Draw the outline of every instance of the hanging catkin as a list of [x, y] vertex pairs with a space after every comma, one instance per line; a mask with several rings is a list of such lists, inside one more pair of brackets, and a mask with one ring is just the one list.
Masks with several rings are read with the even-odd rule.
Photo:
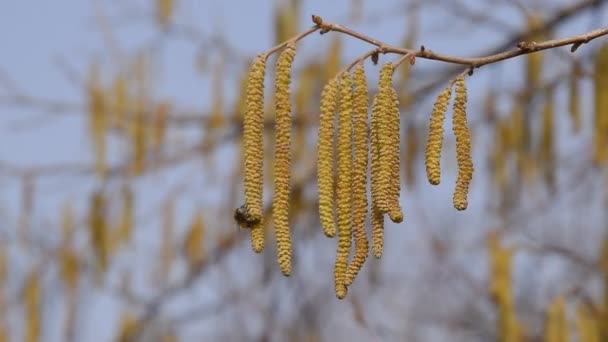
[[553, 108], [553, 90], [551, 89], [546, 91], [545, 102], [542, 115], [542, 127], [540, 149], [538, 159], [540, 162], [544, 175], [544, 179], [550, 189], [553, 189], [555, 185], [555, 153], [554, 149], [553, 126], [554, 119]]
[[273, 213], [274, 225], [277, 242], [278, 263], [283, 274], [288, 277], [291, 273], [291, 259], [292, 249], [289, 228], [289, 208], [291, 149], [291, 104], [290, 100], [291, 68], [295, 55], [295, 44], [289, 44], [281, 53], [277, 59], [276, 70], [275, 97], [276, 114], [275, 133], [275, 169]]
[[386, 119], [388, 136], [386, 149], [387, 151], [387, 161], [389, 173], [388, 196], [387, 200], [389, 212], [388, 210], [389, 217], [393, 222], [398, 223], [403, 222], [403, 213], [400, 204], [400, 144], [400, 117], [398, 96], [392, 85], [389, 89], [389, 94], [390, 108]]
[[384, 224], [384, 217], [379, 205], [380, 200], [386, 200], [386, 196], [381, 193], [380, 178], [380, 170], [381, 166], [379, 134], [380, 129], [381, 109], [380, 95], [375, 95], [372, 105], [372, 113], [370, 127], [370, 140], [371, 162], [371, 212], [372, 240], [372, 253], [377, 258], [382, 257], [383, 246]]
[[425, 159], [426, 171], [429, 182], [433, 185], [438, 185], [440, 182], [440, 163], [443, 138], [443, 124], [445, 119], [445, 115], [451, 96], [452, 90], [452, 86], [450, 85], [441, 91], [436, 100], [433, 108], [430, 120], [428, 139], [425, 151]]
[[334, 272], [336, 296], [341, 300], [346, 296], [347, 290], [344, 279], [351, 247], [351, 231], [352, 199], [352, 179], [351, 174], [352, 166], [352, 125], [353, 105], [352, 82], [350, 75], [346, 72], [341, 76], [340, 85], [339, 116], [338, 125], [337, 166], [338, 170], [337, 175], [337, 197], [338, 239], [338, 245]]
[[469, 185], [472, 178], [473, 170], [473, 164], [471, 154], [471, 140], [466, 117], [467, 93], [463, 75], [456, 79], [456, 94], [453, 111], [453, 131], [456, 138], [456, 150], [458, 166], [458, 174], [456, 182], [456, 186], [453, 197], [453, 201], [454, 207], [458, 210], [463, 210], [467, 208], [467, 200]]
[[318, 162], [317, 166], [319, 201], [319, 209], [320, 221], [326, 236], [333, 237], [336, 232], [336, 225], [334, 215], [334, 129], [334, 119], [337, 108], [338, 92], [338, 80], [334, 78], [329, 81], [325, 86], [321, 94], [321, 101], [320, 118], [318, 138]]
[[355, 253], [346, 271], [344, 282], [348, 287], [354, 280], [368, 256], [369, 244], [365, 229], [365, 222], [368, 204], [367, 199], [367, 180], [368, 158], [368, 137], [367, 133], [368, 121], [368, 97], [369, 97], [365, 72], [362, 64], [358, 64], [355, 68], [353, 73], [354, 93], [354, 108], [352, 120], [353, 124], [353, 154], [352, 177], [352, 192], [353, 210], [352, 223], [353, 235], [355, 243]]
[[608, 99], [605, 94], [608, 90], [608, 44], [604, 44], [599, 50], [596, 57], [594, 75], [594, 99], [595, 103], [594, 114], [595, 118], [594, 123], [594, 162], [598, 165], [603, 163], [608, 155], [606, 151], [607, 144], [608, 120]]
[[572, 129], [574, 133], [578, 133], [580, 129], [581, 125], [580, 101], [579, 94], [579, 79], [581, 75], [580, 66], [577, 64], [575, 64], [570, 74], [569, 79], [569, 102], [568, 104], [569, 108], [569, 112], [572, 123]]
[[249, 72], [247, 84], [243, 133], [244, 159], [244, 186], [246, 207], [249, 216], [253, 221], [257, 221], [261, 220], [263, 211], [263, 137], [264, 112], [264, 88], [265, 66], [266, 61], [265, 56], [261, 55], [256, 58], [251, 67]]
[[391, 131], [391, 126], [388, 121], [391, 116], [392, 107], [393, 103], [391, 94], [393, 67], [392, 63], [386, 62], [381, 69], [379, 79], [379, 91], [375, 98], [372, 108], [372, 134], [375, 134], [374, 139], [377, 139], [377, 146], [379, 155], [377, 169], [377, 180], [376, 203], [379, 209], [384, 213], [389, 213], [390, 190], [391, 182], [390, 177], [392, 173], [391, 162], [390, 164], [393, 143], [390, 141], [392, 136]]
[[550, 342], [567, 342], [569, 333], [568, 328], [568, 324], [566, 316], [566, 311], [564, 298], [561, 296], [557, 296], [552, 301], [548, 307], [546, 312], [545, 329], [545, 341]]

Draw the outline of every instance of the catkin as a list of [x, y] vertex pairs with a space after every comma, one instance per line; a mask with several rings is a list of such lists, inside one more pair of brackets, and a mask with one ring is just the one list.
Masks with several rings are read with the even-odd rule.
[[367, 82], [363, 65], [359, 63], [355, 68], [353, 73], [354, 93], [354, 108], [352, 120], [353, 124], [353, 154], [352, 177], [352, 204], [353, 210], [352, 223], [353, 235], [355, 243], [355, 253], [350, 263], [347, 268], [344, 279], [345, 286], [349, 286], [353, 282], [368, 256], [369, 244], [365, 229], [365, 221], [367, 214], [367, 180], [368, 158], [368, 138], [367, 134], [368, 116], [368, 96]]
[[191, 270], [195, 270], [202, 262], [204, 258], [204, 237], [205, 229], [203, 216], [200, 213], [195, 216], [185, 237], [184, 242], [184, 250], [188, 265]]
[[384, 218], [383, 214], [377, 206], [372, 202], [371, 220], [372, 232], [372, 252], [375, 258], [381, 258], [383, 253], [384, 231]]
[[377, 182], [376, 203], [379, 209], [384, 213], [388, 213], [390, 210], [389, 204], [390, 198], [390, 190], [391, 182], [390, 177], [392, 172], [390, 160], [392, 142], [390, 141], [392, 136], [391, 131], [390, 121], [392, 106], [392, 98], [391, 94], [393, 67], [392, 63], [388, 62], [381, 67], [379, 82], [379, 91], [375, 98], [372, 107], [372, 118], [374, 125], [372, 134], [376, 135], [379, 157], [379, 161], [377, 169]]
[[545, 177], [544, 178], [549, 188], [553, 189], [555, 184], [555, 157], [553, 131], [553, 94], [551, 89], [546, 94], [542, 117], [542, 127], [540, 149], [538, 159], [541, 163], [541, 165]]
[[261, 55], [255, 59], [250, 69], [248, 77], [246, 93], [243, 135], [244, 157], [244, 188], [246, 205], [249, 212], [249, 216], [256, 220], [261, 220], [263, 212], [263, 135], [264, 113], [264, 88], [265, 66], [266, 61], [265, 56]]
[[471, 140], [469, 130], [467, 124], [466, 113], [467, 93], [463, 75], [456, 79], [456, 94], [453, 111], [453, 131], [456, 138], [456, 150], [458, 166], [458, 173], [456, 182], [456, 186], [453, 197], [453, 201], [454, 207], [458, 210], [465, 210], [468, 204], [467, 199], [468, 191], [473, 172], [473, 164], [471, 154]]
[[336, 297], [343, 299], [346, 295], [347, 289], [344, 281], [344, 277], [347, 267], [351, 246], [352, 185], [352, 179], [351, 174], [352, 166], [352, 124], [353, 106], [352, 79], [348, 73], [344, 73], [341, 78], [339, 108], [337, 158], [337, 197], [338, 239], [338, 245], [334, 272]]
[[389, 196], [387, 200], [389, 209], [389, 217], [393, 222], [398, 223], [403, 222], [403, 213], [400, 204], [400, 117], [399, 106], [397, 93], [391, 85], [389, 90], [390, 108], [386, 119], [388, 136], [386, 149], [387, 151], [387, 162], [389, 170], [389, 185], [388, 192]]
[[292, 249], [289, 228], [289, 208], [291, 149], [291, 103], [290, 99], [291, 71], [291, 67], [296, 53], [294, 44], [289, 44], [281, 53], [278, 58], [276, 66], [275, 101], [276, 116], [275, 131], [275, 169], [273, 213], [274, 225], [277, 242], [278, 263], [283, 274], [288, 277], [291, 273], [291, 259]]
[[606, 136], [608, 131], [608, 99], [605, 95], [606, 91], [608, 91], [608, 44], [604, 44], [599, 50], [595, 60], [594, 81], [594, 100], [595, 104], [594, 113], [595, 118], [594, 127], [594, 162], [599, 165], [604, 162], [608, 155], [606, 151], [607, 140]]
[[568, 323], [566, 317], [564, 297], [560, 296], [556, 296], [552, 301], [547, 309], [546, 313], [545, 334], [545, 341], [550, 342], [564, 342], [568, 341]]
[[92, 137], [95, 156], [95, 170], [99, 176], [104, 177], [106, 172], [106, 151], [105, 132], [107, 125], [107, 100], [100, 80], [99, 71], [96, 65], [91, 68], [87, 89], [88, 91], [88, 105], [91, 135]]
[[572, 123], [572, 128], [575, 133], [577, 133], [580, 131], [581, 123], [580, 100], [579, 93], [579, 87], [580, 67], [577, 65], [575, 65], [570, 75], [569, 80], [569, 112]]
[[319, 201], [319, 209], [320, 221], [326, 236], [333, 237], [336, 232], [336, 225], [334, 217], [334, 134], [334, 119], [337, 108], [338, 92], [338, 80], [334, 78], [326, 84], [321, 94], [321, 101], [320, 118], [318, 138], [318, 157], [317, 166]]
[[265, 233], [263, 218], [251, 227], [250, 232], [251, 245], [254, 252], [259, 253], [263, 251], [265, 239], [264, 233]]
[[450, 85], [442, 90], [438, 96], [435, 102], [430, 119], [428, 139], [425, 151], [425, 159], [426, 171], [429, 182], [433, 185], [438, 185], [440, 182], [440, 163], [443, 138], [443, 124], [445, 119], [445, 115], [452, 92], [452, 86]]
[[371, 165], [371, 207], [372, 245], [372, 252], [375, 257], [379, 259], [382, 255], [383, 249], [384, 221], [383, 213], [378, 206], [378, 202], [382, 197], [380, 193], [380, 182], [379, 178], [380, 170], [380, 147], [378, 133], [379, 129], [380, 107], [379, 97], [377, 96], [373, 99], [372, 108], [370, 141]]
[[386, 201], [386, 199], [381, 192], [380, 179], [380, 153], [379, 130], [381, 113], [380, 112], [380, 102], [379, 95], [377, 95], [373, 98], [370, 123], [370, 133], [371, 175], [370, 179], [371, 197], [372, 202], [375, 207], [378, 208], [378, 203], [383, 200]]
[[41, 330], [41, 302], [42, 298], [41, 293], [40, 275], [38, 270], [33, 270], [27, 278], [23, 288], [24, 304], [24, 309], [26, 317], [25, 337], [24, 340], [28, 342], [35, 342], [40, 340]]
[[92, 194], [89, 212], [89, 223], [91, 243], [96, 255], [96, 263], [98, 274], [101, 275], [106, 269], [109, 257], [107, 239], [106, 203], [106, 200], [102, 192], [97, 191]]

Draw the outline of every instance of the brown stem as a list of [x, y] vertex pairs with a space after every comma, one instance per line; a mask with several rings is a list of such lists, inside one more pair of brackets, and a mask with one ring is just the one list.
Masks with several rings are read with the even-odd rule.
[[341, 25], [324, 21], [320, 26], [324, 32], [333, 31], [340, 32], [378, 47], [382, 53], [394, 53], [404, 55], [411, 54], [418, 58], [441, 61], [454, 64], [466, 65], [472, 68], [478, 68], [484, 65], [490, 64], [522, 55], [563, 46], [568, 45], [573, 45], [577, 47], [594, 39], [608, 34], [608, 27], [598, 29], [578, 35], [540, 42], [520, 42], [515, 49], [510, 50], [486, 56], [478, 57], [465, 57], [455, 56], [439, 53], [422, 47], [418, 50], [407, 49], [391, 45]]
[[264, 52], [263, 53], [266, 59], [271, 55], [278, 51], [282, 49], [286, 46], [291, 43], [295, 43], [307, 36], [315, 32], [321, 28], [320, 26], [313, 26], [297, 35], [275, 46]]

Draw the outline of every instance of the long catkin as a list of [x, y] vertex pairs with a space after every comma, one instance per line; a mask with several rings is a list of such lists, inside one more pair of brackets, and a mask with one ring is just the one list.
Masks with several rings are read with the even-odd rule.
[[351, 77], [348, 73], [344, 73], [341, 78], [340, 88], [338, 140], [337, 157], [338, 172], [337, 177], [337, 206], [338, 228], [338, 245], [334, 272], [336, 296], [341, 300], [346, 296], [347, 290], [344, 280], [344, 276], [346, 271], [351, 247], [351, 226], [352, 204], [352, 179], [351, 175], [352, 165], [352, 118], [353, 106], [352, 83]]
[[243, 133], [244, 157], [244, 183], [245, 201], [249, 216], [255, 220], [261, 220], [263, 212], [263, 141], [264, 101], [264, 87], [265, 67], [266, 61], [265, 56], [259, 55], [251, 65], [249, 73], [246, 90], [245, 111]]
[[384, 223], [384, 216], [382, 210], [380, 209], [379, 202], [386, 201], [386, 194], [382, 193], [380, 178], [381, 168], [381, 158], [380, 151], [381, 149], [379, 135], [380, 130], [381, 110], [381, 101], [380, 94], [376, 94], [372, 103], [372, 111], [370, 127], [371, 177], [371, 209], [372, 245], [372, 254], [377, 258], [381, 258], [383, 251]]
[[471, 154], [471, 141], [470, 134], [467, 123], [466, 114], [467, 93], [463, 75], [456, 79], [456, 93], [453, 111], [453, 131], [456, 138], [456, 152], [457, 156], [458, 172], [455, 189], [453, 197], [453, 201], [454, 207], [458, 210], [466, 210], [468, 203], [467, 199], [470, 182], [473, 174], [473, 164]]
[[320, 118], [318, 140], [318, 157], [317, 166], [319, 201], [319, 208], [320, 222], [326, 236], [333, 237], [336, 232], [336, 225], [334, 215], [334, 120], [337, 108], [338, 101], [338, 80], [334, 78], [329, 81], [323, 89], [321, 96], [321, 103]]
[[367, 133], [368, 123], [368, 115], [369, 97], [365, 72], [362, 64], [358, 64], [353, 71], [354, 93], [353, 130], [353, 156], [352, 179], [352, 192], [353, 210], [352, 223], [353, 235], [355, 243], [355, 253], [350, 263], [347, 268], [344, 279], [345, 286], [349, 286], [354, 280], [367, 258], [369, 249], [369, 244], [365, 229], [365, 221], [367, 214], [367, 180], [368, 158], [368, 137]]
[[288, 277], [291, 273], [291, 259], [292, 249], [289, 228], [289, 205], [290, 183], [291, 143], [291, 104], [290, 100], [291, 68], [295, 55], [295, 45], [289, 44], [281, 53], [278, 58], [276, 66], [275, 100], [276, 112], [275, 135], [276, 133], [275, 148], [275, 178], [274, 183], [275, 187], [273, 207], [273, 212], [274, 226], [277, 242], [278, 263], [283, 274]]
[[389, 189], [391, 185], [390, 177], [391, 173], [390, 159], [391, 153], [391, 130], [389, 121], [391, 116], [392, 100], [391, 94], [393, 67], [392, 63], [388, 62], [381, 67], [379, 82], [379, 91], [374, 100], [375, 104], [372, 107], [372, 115], [375, 125], [374, 129], [376, 137], [379, 156], [378, 164], [376, 201], [377, 207], [384, 213], [390, 212], [389, 203], [390, 193]]
[[388, 198], [387, 198], [389, 210], [388, 214], [392, 222], [399, 223], [403, 221], [403, 214], [400, 202], [400, 144], [400, 117], [398, 96], [392, 85], [389, 90], [390, 108], [387, 117], [387, 133], [389, 137], [386, 148], [387, 150], [387, 161], [389, 172]]
[[445, 119], [445, 115], [452, 92], [452, 86], [450, 85], [442, 90], [435, 101], [430, 120], [429, 128], [428, 139], [425, 151], [425, 161], [427, 177], [429, 181], [432, 185], [438, 185], [440, 182], [440, 163], [444, 129], [443, 128], [443, 124]]

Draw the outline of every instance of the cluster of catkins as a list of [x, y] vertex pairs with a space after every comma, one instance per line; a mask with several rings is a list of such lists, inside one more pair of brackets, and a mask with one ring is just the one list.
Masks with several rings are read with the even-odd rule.
[[[371, 118], [369, 118], [369, 95], [363, 61], [354, 65], [352, 71], [341, 72], [324, 86], [321, 96], [317, 167], [320, 223], [326, 236], [331, 237], [338, 235], [338, 242], [334, 273], [336, 297], [343, 299], [368, 256], [369, 246], [365, 225], [369, 207], [372, 236], [371, 246], [373, 255], [379, 259], [383, 251], [385, 214], [395, 223], [403, 222], [403, 214], [400, 202], [400, 117], [398, 97], [393, 85], [394, 64], [389, 62], [382, 65], [379, 77], [379, 89], [371, 105]], [[245, 204], [236, 210], [235, 218], [242, 228], [250, 228], [253, 251], [260, 252], [264, 247], [263, 209], [263, 140], [264, 118], [264, 83], [266, 54], [260, 54], [251, 66], [248, 81], [243, 135]], [[290, 74], [295, 52], [295, 44], [287, 44], [278, 57], [276, 66], [275, 97], [276, 113], [273, 218], [277, 241], [278, 261], [284, 276], [291, 273], [291, 244], [288, 215], [290, 186], [291, 132]], [[461, 75], [455, 80], [456, 90], [453, 119], [459, 170], [453, 205], [459, 210], [466, 209], [468, 188], [472, 177], [473, 167], [470, 152], [470, 137], [467, 126], [465, 108], [467, 99], [464, 79]], [[440, 175], [440, 155], [443, 136], [443, 123], [453, 83], [439, 95], [432, 114], [426, 157], [427, 172], [430, 184], [438, 184]], [[371, 174], [369, 187], [372, 200], [368, 204], [368, 169]], [[350, 257], [354, 239], [354, 256]]]

